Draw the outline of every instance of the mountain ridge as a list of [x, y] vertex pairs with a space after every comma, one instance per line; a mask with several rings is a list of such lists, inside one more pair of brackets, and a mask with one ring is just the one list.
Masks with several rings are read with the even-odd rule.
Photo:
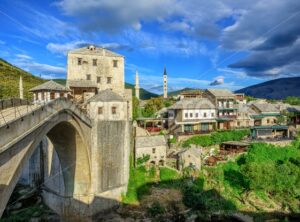
[[289, 77], [285, 78], [281, 78], [268, 81], [250, 86], [243, 88], [234, 92], [239, 93], [243, 93], [249, 96], [256, 97], [256, 98], [275, 99], [283, 99], [289, 96], [299, 96], [300, 98], [300, 77]]

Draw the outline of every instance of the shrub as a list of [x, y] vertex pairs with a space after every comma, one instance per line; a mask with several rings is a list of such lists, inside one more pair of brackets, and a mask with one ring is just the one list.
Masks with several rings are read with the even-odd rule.
[[158, 202], [157, 201], [153, 203], [152, 204], [149, 208], [148, 206], [147, 213], [150, 215], [148, 216], [155, 217], [164, 213], [165, 212], [165, 208]]

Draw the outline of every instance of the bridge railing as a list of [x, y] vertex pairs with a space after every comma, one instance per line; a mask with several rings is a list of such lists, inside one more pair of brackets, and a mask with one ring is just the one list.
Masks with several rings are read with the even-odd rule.
[[34, 128], [47, 121], [55, 121], [56, 114], [63, 110], [67, 110], [71, 111], [74, 115], [78, 116], [81, 120], [87, 124], [91, 125], [91, 121], [85, 112], [84, 112], [74, 103], [66, 98], [60, 98], [49, 102], [42, 106], [40, 106], [21, 116], [8, 122], [4, 125], [0, 126], [0, 153], [5, 150], [4, 146], [18, 140], [22, 136], [34, 129]]
[[12, 98], [10, 99], [0, 100], [0, 111], [8, 108], [19, 106], [25, 105], [29, 105], [31, 103], [27, 100], [16, 98]]

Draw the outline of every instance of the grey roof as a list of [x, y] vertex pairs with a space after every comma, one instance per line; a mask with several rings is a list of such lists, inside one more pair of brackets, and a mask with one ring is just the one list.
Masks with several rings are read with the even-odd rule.
[[87, 102], [96, 102], [100, 101], [104, 102], [117, 101], [121, 102], [125, 101], [122, 96], [121, 96], [114, 92], [110, 89], [106, 89], [106, 90], [101, 91], [97, 94], [90, 98]]
[[157, 135], [153, 136], [150, 136], [136, 137], [136, 148], [152, 147], [159, 146], [165, 146], [167, 145], [165, 137], [162, 135]]
[[255, 110], [254, 110], [249, 106], [245, 104], [239, 103], [238, 104], [234, 104], [234, 107], [238, 109], [236, 110], [240, 113], [256, 114]]
[[44, 83], [33, 88], [29, 90], [31, 92], [44, 90], [59, 91], [70, 91], [70, 89], [65, 86], [62, 85], [58, 83], [51, 80], [49, 81]]
[[74, 54], [91, 55], [105, 56], [114, 57], [125, 57], [121, 55], [111, 51], [107, 49], [102, 47], [92, 46], [95, 49], [91, 50], [89, 47], [91, 46], [87, 46], [85, 47], [84, 47], [76, 49], [69, 51], [70, 54]]
[[187, 148], [182, 150], [177, 153], [178, 156], [180, 156], [186, 153], [189, 153], [196, 156], [201, 157], [202, 151], [200, 146], [200, 148], [198, 147], [192, 146], [191, 148]]
[[185, 98], [181, 100], [172, 105], [169, 109], [215, 109], [215, 106], [211, 101], [206, 98]]
[[266, 112], [271, 112], [276, 113], [281, 111], [278, 108], [277, 109], [275, 105], [268, 103], [254, 103], [253, 106], [255, 106], [259, 111], [263, 113]]
[[90, 80], [83, 80], [77, 79], [75, 80], [69, 80], [67, 81], [67, 85], [70, 87], [81, 87], [92, 88], [96, 88], [97, 86], [98, 85], [94, 82]]
[[234, 95], [230, 90], [226, 89], [206, 89], [216, 97], [235, 97], [235, 93]]

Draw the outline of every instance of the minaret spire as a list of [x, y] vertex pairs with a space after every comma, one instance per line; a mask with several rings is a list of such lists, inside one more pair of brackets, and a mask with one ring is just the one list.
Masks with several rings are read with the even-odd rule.
[[167, 79], [167, 75], [166, 66], [164, 67], [163, 82], [163, 89], [164, 91], [163, 98], [166, 99], [168, 98], [168, 88]]
[[19, 87], [19, 95], [20, 99], [24, 99], [24, 94], [23, 81], [22, 77], [20, 74]]
[[140, 92], [139, 79], [138, 70], [136, 70], [135, 83], [135, 95], [139, 100], [140, 98]]

